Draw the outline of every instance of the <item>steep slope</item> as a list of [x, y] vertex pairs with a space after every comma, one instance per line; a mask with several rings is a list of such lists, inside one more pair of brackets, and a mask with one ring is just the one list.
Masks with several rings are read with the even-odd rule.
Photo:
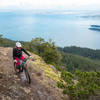
[[62, 90], [58, 89], [56, 85], [56, 82], [60, 80], [60, 75], [51, 65], [47, 65], [40, 57], [34, 54], [32, 54], [32, 59], [27, 62], [28, 68], [32, 81], [33, 82], [29, 85], [27, 84], [23, 86], [20, 81], [20, 79], [15, 73], [13, 65], [12, 54], [12, 48], [4, 48], [0, 47], [0, 100], [63, 100], [65, 98], [65, 100], [69, 100], [66, 98], [68, 98], [67, 96], [65, 97], [62, 95]]

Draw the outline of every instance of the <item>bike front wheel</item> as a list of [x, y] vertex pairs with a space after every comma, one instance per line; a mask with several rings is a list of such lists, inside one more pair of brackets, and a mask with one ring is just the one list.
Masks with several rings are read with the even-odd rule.
[[25, 73], [26, 79], [28, 84], [32, 83], [31, 82], [31, 79], [28, 71], [26, 67], [24, 67], [23, 70]]

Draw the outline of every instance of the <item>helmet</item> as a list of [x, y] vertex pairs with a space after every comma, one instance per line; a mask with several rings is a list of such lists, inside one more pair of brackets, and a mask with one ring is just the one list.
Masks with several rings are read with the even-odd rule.
[[22, 47], [21, 43], [20, 42], [16, 42], [16, 47]]

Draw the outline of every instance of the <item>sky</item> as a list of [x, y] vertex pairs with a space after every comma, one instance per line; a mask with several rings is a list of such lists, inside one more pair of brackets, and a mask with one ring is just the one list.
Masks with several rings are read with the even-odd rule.
[[77, 9], [84, 10], [92, 10], [90, 9], [95, 10], [100, 10], [100, 0], [0, 0], [0, 9], [44, 9], [59, 10], [79, 10]]

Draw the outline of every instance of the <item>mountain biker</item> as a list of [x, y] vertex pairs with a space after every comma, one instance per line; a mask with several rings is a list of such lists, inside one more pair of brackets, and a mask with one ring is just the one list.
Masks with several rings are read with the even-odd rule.
[[[15, 65], [16, 63], [16, 69], [17, 67], [16, 71], [19, 72], [20, 65], [20, 63], [21, 65], [20, 60], [22, 61], [26, 58], [25, 57], [22, 53], [23, 52], [29, 56], [31, 57], [31, 55], [23, 48], [22, 47], [21, 43], [20, 42], [16, 42], [16, 46], [17, 47], [13, 48], [13, 58]], [[18, 70], [17, 71], [17, 69], [18, 69]]]

